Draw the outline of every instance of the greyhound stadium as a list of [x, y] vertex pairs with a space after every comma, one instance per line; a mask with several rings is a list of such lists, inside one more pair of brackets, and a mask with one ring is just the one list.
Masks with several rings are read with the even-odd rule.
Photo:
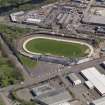
[[31, 36], [27, 38], [25, 38], [25, 39], [21, 41], [22, 47], [21, 49], [23, 50], [20, 52], [24, 53], [23, 52], [28, 55], [50, 55], [62, 57], [75, 57], [73, 58], [80, 57], [90, 57], [93, 53], [93, 47], [90, 45], [84, 42], [77, 41], [68, 39], [56, 38], [53, 37], [53, 38], [49, 36], [45, 37], [47, 36]]

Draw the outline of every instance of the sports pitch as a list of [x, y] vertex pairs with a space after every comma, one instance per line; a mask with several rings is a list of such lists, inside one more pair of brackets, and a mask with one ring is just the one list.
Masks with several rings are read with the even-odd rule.
[[90, 51], [89, 50], [88, 46], [78, 43], [69, 42], [58, 40], [51, 39], [41, 38], [36, 38], [34, 39], [33, 39], [27, 42], [25, 46], [26, 49], [30, 52], [34, 53], [38, 53], [48, 55], [64, 56], [65, 57], [83, 57], [88, 55], [90, 53], [86, 51]]

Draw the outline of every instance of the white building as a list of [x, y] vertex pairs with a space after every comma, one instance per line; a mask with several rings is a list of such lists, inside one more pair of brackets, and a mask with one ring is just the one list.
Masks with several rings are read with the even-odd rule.
[[79, 79], [75, 73], [71, 73], [67, 76], [68, 78], [74, 85], [78, 85], [81, 84], [81, 80]]
[[95, 67], [90, 67], [92, 68], [88, 68], [86, 69], [81, 71], [81, 73], [86, 79], [92, 83], [94, 87], [100, 94], [100, 95], [104, 96], [105, 94], [105, 75], [101, 74]]
[[41, 19], [39, 19], [27, 18], [26, 21], [28, 23], [40, 23], [41, 21]]
[[89, 81], [85, 81], [85, 85], [90, 89], [93, 89], [94, 87], [94, 85]]
[[24, 13], [24, 11], [20, 11], [20, 12], [11, 13], [10, 15], [11, 21], [16, 22], [18, 22], [17, 17], [18, 16], [25, 14]]
[[102, 97], [98, 99], [91, 102], [90, 105], [105, 105], [105, 97]]

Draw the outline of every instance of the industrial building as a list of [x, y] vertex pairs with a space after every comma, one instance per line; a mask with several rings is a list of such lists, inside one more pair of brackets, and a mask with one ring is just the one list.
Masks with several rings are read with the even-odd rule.
[[94, 87], [94, 85], [89, 81], [85, 81], [85, 85], [90, 89], [93, 89]]
[[84, 23], [96, 25], [105, 25], [105, 16], [93, 15], [91, 15], [87, 14], [87, 15], [83, 17], [82, 22]]
[[41, 19], [39, 19], [27, 18], [24, 22], [32, 24], [40, 23], [41, 21]]
[[67, 91], [64, 89], [58, 89], [53, 91], [52, 91], [45, 94], [43, 94], [34, 98], [34, 101], [42, 105], [70, 105], [70, 102], [68, 101], [72, 100], [72, 98], [68, 91]]
[[[72, 15], [66, 13], [62, 15], [60, 13], [60, 16], [59, 14], [57, 18], [59, 19], [58, 23], [62, 25], [63, 24], [66, 22], [66, 24], [68, 24], [71, 16]], [[59, 17], [62, 16], [61, 18]]]
[[21, 12], [12, 13], [10, 14], [10, 18], [12, 22], [17, 22], [20, 21], [16, 18], [19, 16], [19, 17], [23, 15], [24, 15], [24, 11], [19, 11]]
[[90, 103], [90, 105], [105, 105], [105, 97], [101, 97], [101, 98], [95, 100]]
[[71, 81], [73, 85], [77, 85], [81, 84], [81, 80], [79, 79], [75, 73], [71, 73], [67, 76], [68, 80], [70, 80]]
[[40, 96], [38, 95], [44, 94], [50, 91], [54, 90], [54, 88], [49, 84], [48, 83], [35, 87], [33, 87], [31, 91], [32, 91], [32, 93], [36, 96]]
[[101, 65], [105, 70], [105, 62], [104, 60], [101, 64]]
[[85, 76], [85, 79], [92, 83], [94, 87], [100, 95], [105, 96], [105, 75], [100, 73], [95, 67], [90, 67], [92, 68], [88, 68], [86, 69], [81, 71], [81, 73], [83, 76], [84, 78]]
[[22, 11], [10, 14], [10, 18], [12, 22], [16, 22], [30, 24], [38, 24], [42, 22], [42, 20], [43, 22], [45, 18], [47, 14], [47, 12], [45, 15], [44, 11], [39, 10], [39, 11], [34, 10], [32, 11], [26, 12]]
[[35, 94], [33, 100], [34, 101], [42, 105], [70, 105], [69, 102], [71, 99], [72, 101], [72, 96], [70, 95], [68, 91], [63, 88], [59, 88], [61, 89], [57, 88], [57, 89], [52, 86], [48, 83], [47, 83], [34, 87], [31, 89], [34, 94]]

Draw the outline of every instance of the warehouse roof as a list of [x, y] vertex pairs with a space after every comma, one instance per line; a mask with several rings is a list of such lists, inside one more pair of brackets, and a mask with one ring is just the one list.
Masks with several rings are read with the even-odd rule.
[[26, 22], [33, 23], [40, 23], [41, 21], [41, 19], [38, 19], [28, 18], [27, 17]]
[[35, 99], [39, 100], [44, 103], [48, 105], [56, 105], [61, 104], [67, 102], [72, 99], [71, 95], [68, 93], [69, 92], [64, 89], [57, 89], [59, 90], [52, 91], [46, 94], [41, 95], [36, 97]]
[[105, 25], [105, 16], [93, 15], [88, 15], [84, 16], [84, 18], [82, 20], [83, 22], [88, 23], [96, 24]]
[[94, 88], [93, 84], [89, 81], [85, 81], [85, 85], [90, 89], [93, 89]]
[[85, 78], [89, 80], [91, 82], [101, 95], [105, 95], [105, 75], [101, 74], [95, 67], [90, 67], [92, 68], [88, 68], [82, 71], [81, 72], [84, 77], [85, 75]]
[[78, 76], [77, 78], [77, 75], [75, 73], [71, 73], [67, 76], [73, 81], [75, 81], [80, 80]]
[[95, 105], [105, 105], [105, 97], [101, 97], [103, 98], [100, 98], [91, 102]]
[[38, 96], [42, 94], [44, 94], [51, 91], [55, 90], [55, 88], [54, 88], [49, 84], [47, 83], [33, 88], [32, 87], [32, 91]]

